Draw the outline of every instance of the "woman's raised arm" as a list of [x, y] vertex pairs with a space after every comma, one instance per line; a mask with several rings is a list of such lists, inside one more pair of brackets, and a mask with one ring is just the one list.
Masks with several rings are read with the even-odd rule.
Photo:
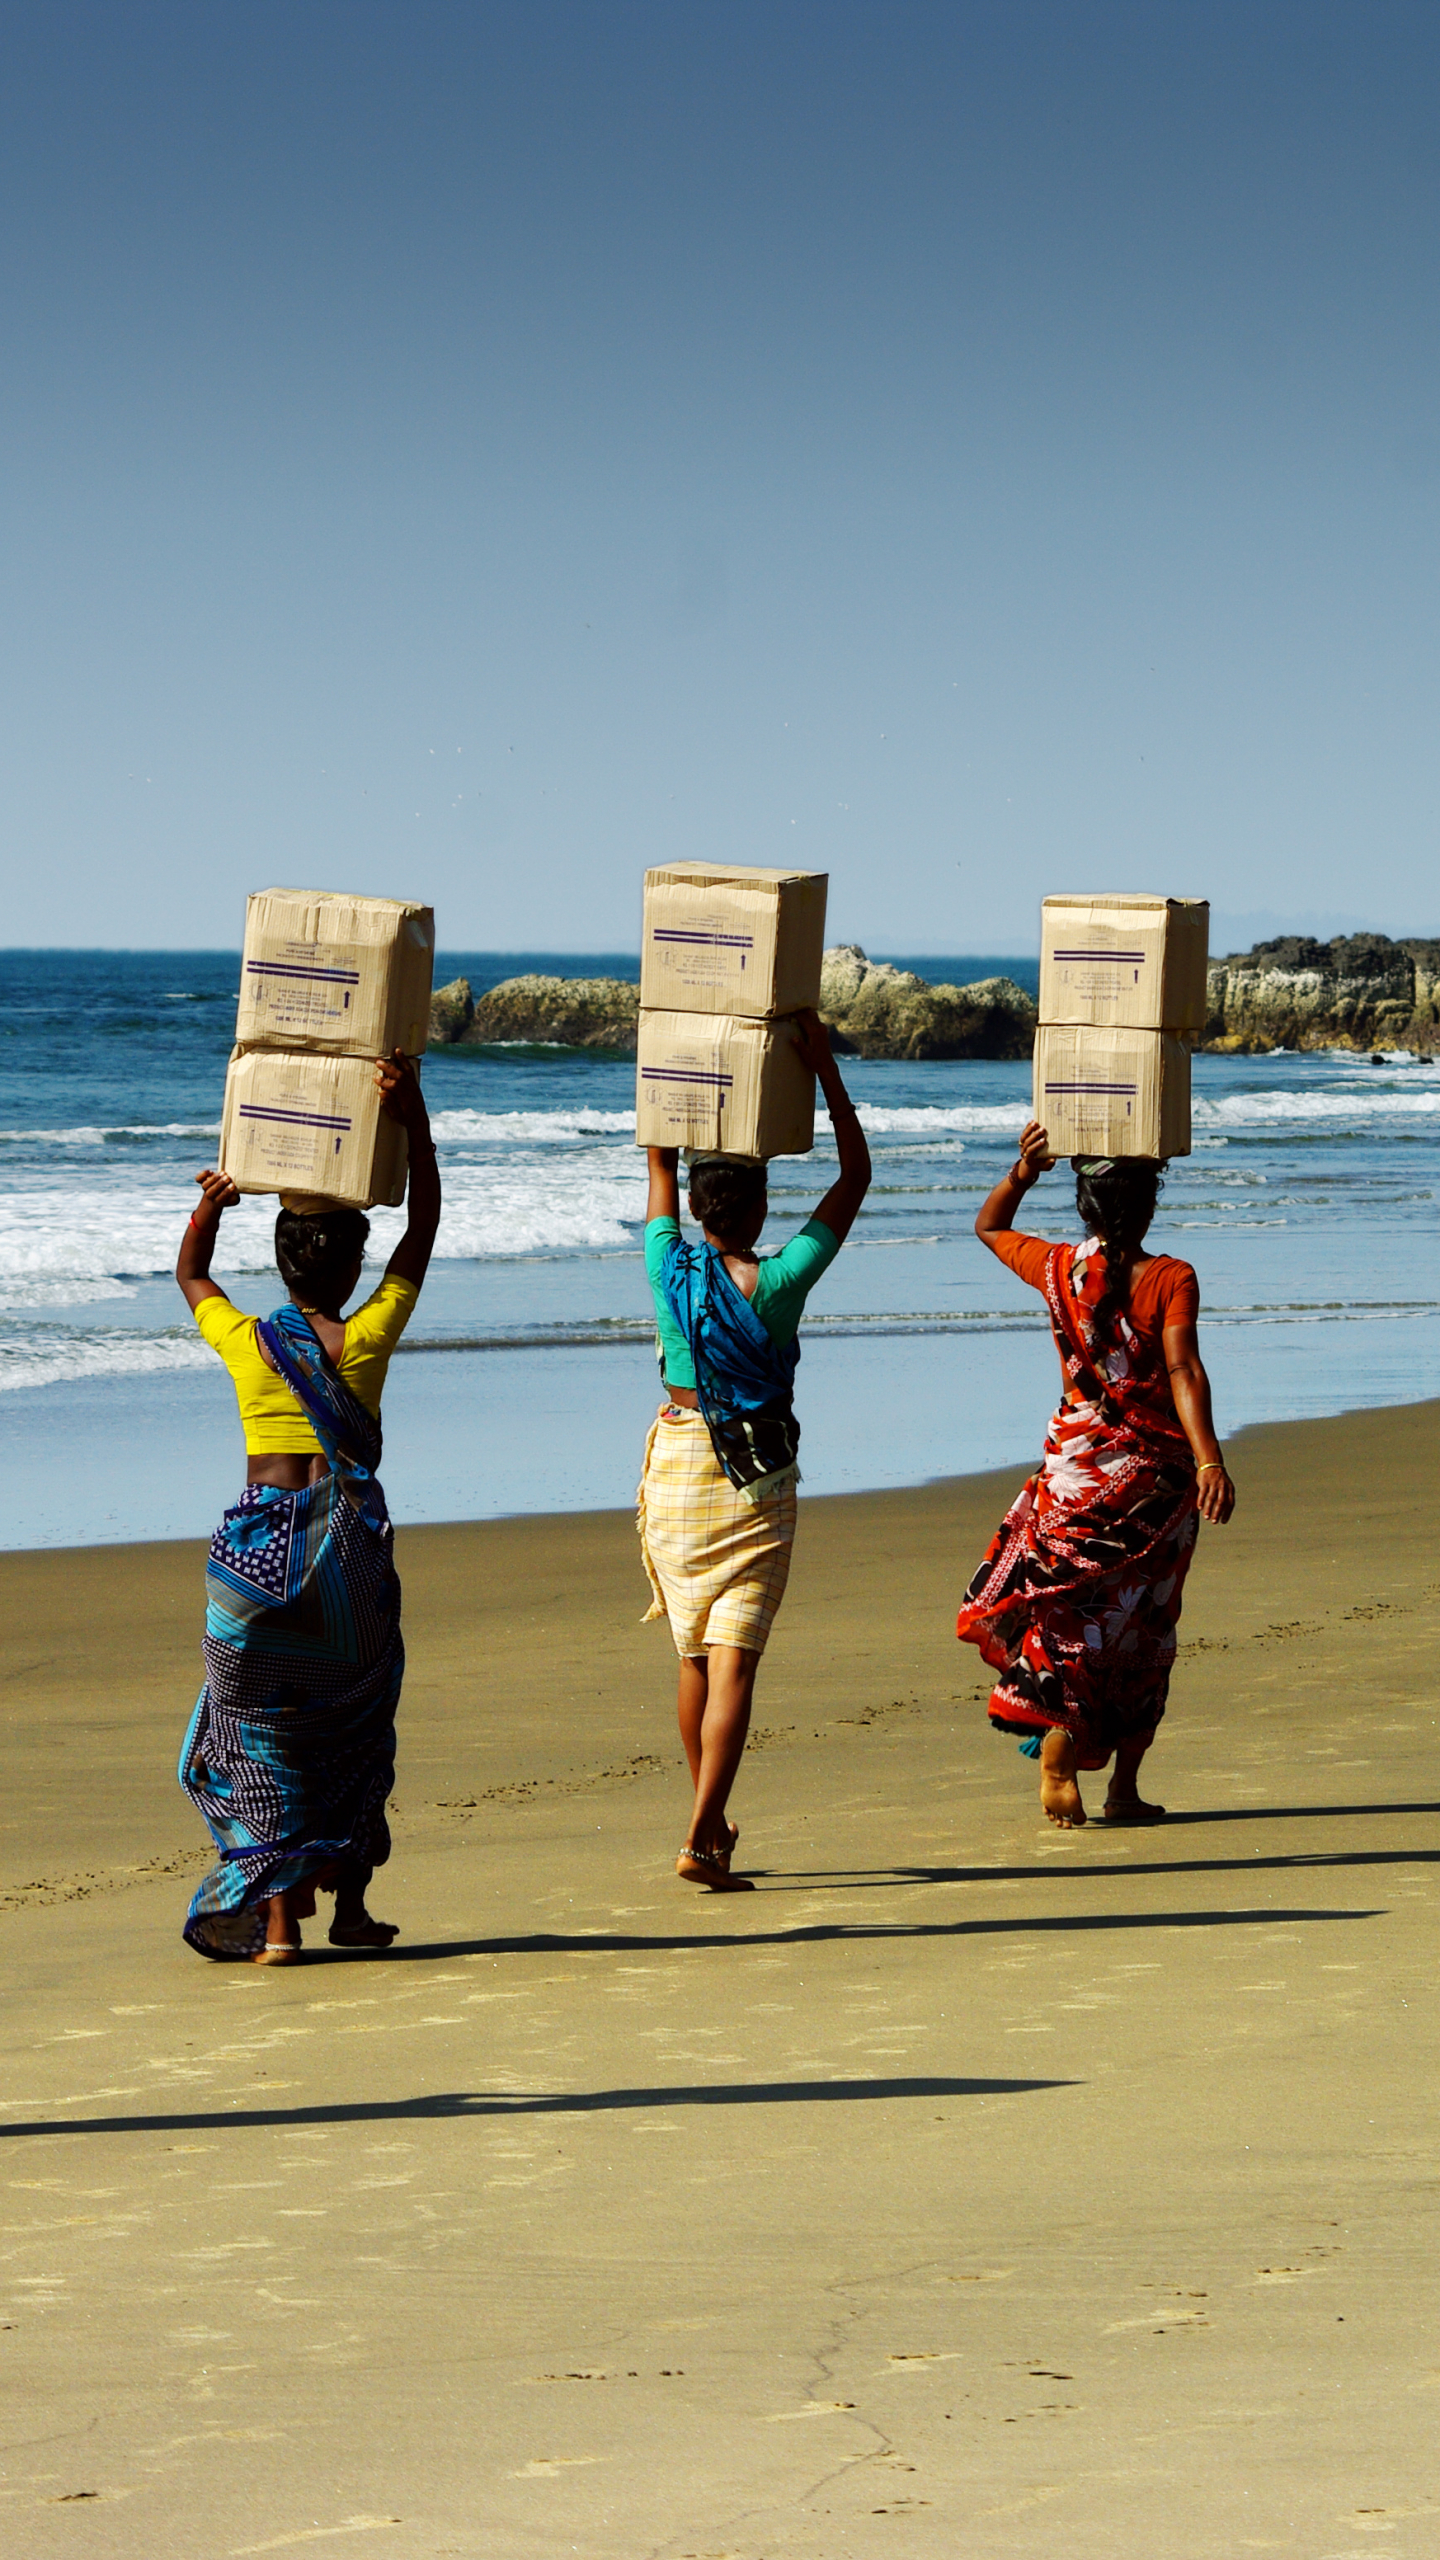
[[1014, 1232], [1014, 1216], [1022, 1199], [1043, 1172], [1051, 1169], [1057, 1159], [1048, 1151], [1048, 1133], [1041, 1125], [1032, 1121], [1022, 1131], [1019, 1160], [992, 1190], [975, 1218], [975, 1234], [993, 1251], [998, 1249], [992, 1241], [997, 1234]]
[[649, 1181], [646, 1218], [646, 1224], [656, 1219], [679, 1219], [678, 1167], [679, 1153], [678, 1149], [650, 1146], [647, 1151]]
[[238, 1203], [240, 1195], [232, 1180], [223, 1172], [207, 1169], [195, 1177], [203, 1196], [187, 1225], [178, 1253], [175, 1277], [192, 1311], [204, 1299], [226, 1295], [210, 1277], [210, 1267], [223, 1210]]
[[388, 1262], [386, 1276], [403, 1280], [418, 1288], [423, 1284], [438, 1228], [442, 1204], [441, 1185], [428, 1111], [413, 1062], [398, 1047], [389, 1058], [377, 1060], [376, 1083], [382, 1095], [382, 1108], [406, 1128], [409, 1158], [407, 1227]]
[[827, 1028], [812, 1008], [799, 1012], [793, 1041], [803, 1063], [817, 1076], [830, 1116], [840, 1162], [840, 1175], [812, 1214], [842, 1242], [847, 1237], [873, 1178], [871, 1160], [865, 1135], [834, 1058]]

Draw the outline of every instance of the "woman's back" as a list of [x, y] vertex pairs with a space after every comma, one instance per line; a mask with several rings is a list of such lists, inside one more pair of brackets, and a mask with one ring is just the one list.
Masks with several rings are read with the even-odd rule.
[[810, 1219], [781, 1250], [754, 1263], [748, 1288], [728, 1269], [725, 1258], [714, 1247], [686, 1246], [678, 1219], [664, 1216], [648, 1220], [645, 1232], [645, 1259], [654, 1301], [666, 1386], [693, 1390], [696, 1384], [693, 1354], [686, 1330], [675, 1310], [672, 1265], [687, 1252], [692, 1258], [707, 1250], [715, 1256], [720, 1284], [748, 1304], [778, 1350], [794, 1342], [808, 1294], [840, 1249], [839, 1239], [819, 1217]]
[[[1145, 1258], [1132, 1277], [1128, 1290], [1116, 1291], [1116, 1299], [1134, 1333], [1145, 1347], [1158, 1346], [1165, 1330], [1197, 1322], [1199, 1310], [1198, 1278], [1192, 1266], [1179, 1258], [1161, 1254]], [[993, 1252], [1026, 1283], [1044, 1295], [1047, 1268], [1055, 1243], [1012, 1230], [998, 1232], [986, 1238]], [[1075, 1250], [1077, 1257], [1100, 1250], [1093, 1239]]]
[[[195, 1321], [203, 1337], [223, 1360], [234, 1382], [247, 1452], [319, 1453], [321, 1443], [290, 1388], [263, 1356], [257, 1336], [257, 1320], [217, 1291], [194, 1307]], [[388, 1275], [347, 1321], [326, 1331], [341, 1333], [343, 1345], [333, 1363], [343, 1381], [377, 1420], [389, 1361], [420, 1294], [414, 1284]]]

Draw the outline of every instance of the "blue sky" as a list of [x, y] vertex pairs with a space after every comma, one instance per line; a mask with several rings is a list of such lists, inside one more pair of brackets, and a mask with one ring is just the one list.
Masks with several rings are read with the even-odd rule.
[[11, 943], [233, 945], [247, 889], [276, 880], [431, 898], [448, 947], [595, 949], [633, 943], [643, 865], [698, 856], [829, 869], [832, 934], [883, 952], [1026, 950], [1044, 891], [1109, 885], [1210, 896], [1224, 925], [1437, 931], [1440, 15], [1433, 7], [1001, 5], [589, 5], [46, 3], [0, 9], [0, 316], [4, 345], [0, 765]]

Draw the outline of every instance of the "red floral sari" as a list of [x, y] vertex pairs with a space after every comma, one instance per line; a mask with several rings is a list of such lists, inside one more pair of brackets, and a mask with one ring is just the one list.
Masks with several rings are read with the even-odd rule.
[[1049, 1425], [1042, 1466], [1011, 1506], [965, 1596], [956, 1629], [1000, 1675], [990, 1700], [989, 1717], [1000, 1730], [1038, 1741], [1051, 1726], [1070, 1732], [1081, 1767], [1102, 1767], [1121, 1740], [1149, 1738], [1164, 1714], [1186, 1575], [1198, 1520], [1196, 1464], [1174, 1409], [1161, 1343], [1143, 1344], [1121, 1312], [1110, 1349], [1096, 1335], [1092, 1314], [1107, 1285], [1104, 1252], [1094, 1240], [1082, 1246], [1056, 1245], [1047, 1257], [1045, 1292], [1068, 1393]]

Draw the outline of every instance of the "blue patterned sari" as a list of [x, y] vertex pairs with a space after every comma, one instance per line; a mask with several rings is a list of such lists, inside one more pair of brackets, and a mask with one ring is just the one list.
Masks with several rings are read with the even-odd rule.
[[797, 1339], [778, 1347], [746, 1297], [727, 1274], [721, 1252], [706, 1241], [694, 1245], [677, 1236], [666, 1250], [659, 1278], [665, 1299], [692, 1353], [698, 1403], [718, 1464], [736, 1490], [753, 1504], [797, 1481], [800, 1426], [794, 1411], [793, 1388], [801, 1350]]
[[399, 1584], [392, 1559], [393, 1533], [375, 1470], [381, 1455], [380, 1425], [348, 1390], [304, 1315], [288, 1304], [256, 1327], [259, 1340], [305, 1410], [332, 1468], [328, 1477], [295, 1493], [256, 1483], [226, 1512], [211, 1542], [206, 1581], [205, 1683], [186, 1734], [178, 1771], [180, 1786], [207, 1822], [219, 1854], [192, 1901], [183, 1934], [190, 1945], [209, 1958], [248, 1959], [265, 1941], [269, 1896], [345, 1872], [346, 1881], [363, 1884], [391, 1850], [385, 1810], [393, 1782], [396, 1712], [404, 1670]]

